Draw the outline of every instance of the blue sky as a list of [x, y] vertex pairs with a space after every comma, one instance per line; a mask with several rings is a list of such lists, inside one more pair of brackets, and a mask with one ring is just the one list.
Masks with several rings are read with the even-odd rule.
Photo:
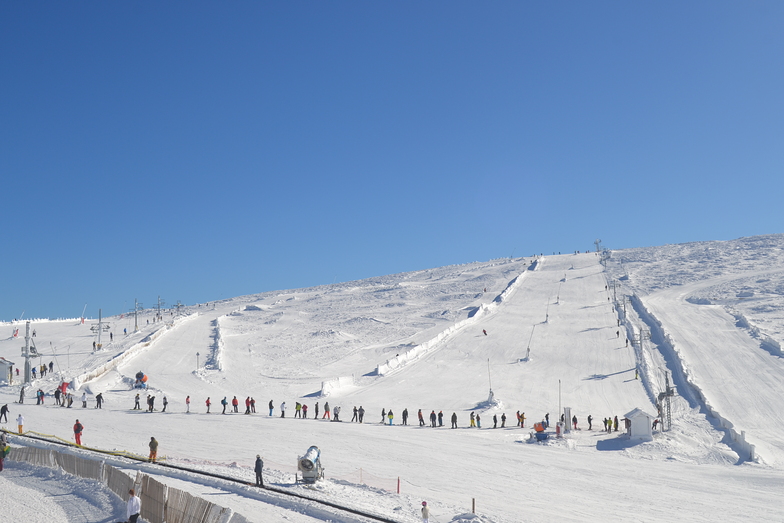
[[87, 316], [121, 313], [137, 299], [150, 307], [159, 294], [168, 304], [201, 302], [270, 290], [294, 288], [501, 257], [592, 249], [596, 237], [613, 249], [784, 232], [781, 207], [784, 152], [784, 3], [712, 2], [328, 2], [5, 2], [0, 5], [0, 168], [3, 182], [0, 318], [78, 316], [87, 303]]

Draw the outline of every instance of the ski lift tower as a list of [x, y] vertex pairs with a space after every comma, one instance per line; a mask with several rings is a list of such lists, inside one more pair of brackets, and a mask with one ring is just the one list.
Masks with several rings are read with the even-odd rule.
[[662, 425], [662, 430], [666, 431], [670, 430], [672, 425], [671, 410], [671, 399], [675, 392], [675, 388], [670, 386], [668, 370], [663, 370], [665, 377], [665, 391], [659, 393], [657, 404]]
[[134, 317], [134, 332], [138, 332], [138, 312], [142, 310], [143, 310], [143, 305], [140, 303], [135, 298], [134, 303], [134, 308], [129, 312], [133, 313]]
[[96, 350], [101, 350], [102, 346], [101, 336], [102, 332], [108, 331], [110, 329], [110, 325], [102, 321], [102, 309], [99, 309], [99, 319], [97, 324], [93, 324], [90, 328], [91, 332], [97, 333], [98, 338], [96, 346]]
[[35, 352], [34, 349], [31, 349], [30, 342], [30, 322], [27, 320], [26, 325], [25, 344], [22, 349], [22, 356], [25, 360], [24, 369], [24, 383], [31, 383], [31, 366], [30, 362], [31, 352]]
[[601, 251], [601, 239], [596, 239], [594, 242], [594, 243], [596, 247], [596, 251], [597, 253]]

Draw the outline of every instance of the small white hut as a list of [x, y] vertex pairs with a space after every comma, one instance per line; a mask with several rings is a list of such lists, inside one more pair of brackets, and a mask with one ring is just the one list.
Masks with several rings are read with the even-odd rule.
[[636, 408], [623, 416], [630, 421], [630, 425], [626, 432], [631, 439], [639, 439], [649, 441], [653, 439], [652, 430], [652, 422], [656, 417], [645, 412], [637, 408]]
[[11, 384], [13, 380], [13, 369], [15, 364], [9, 361], [4, 358], [0, 357], [0, 383], [6, 383]]

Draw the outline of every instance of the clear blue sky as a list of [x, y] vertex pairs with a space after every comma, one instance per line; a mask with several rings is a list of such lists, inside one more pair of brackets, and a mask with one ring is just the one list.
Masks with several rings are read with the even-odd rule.
[[0, 4], [0, 171], [3, 183], [0, 318], [78, 316], [86, 303], [88, 316], [120, 313], [137, 299], [150, 307], [159, 294], [168, 304], [200, 302], [270, 290], [294, 288], [493, 258], [592, 249], [596, 237], [613, 249], [784, 232], [784, 2], [448, 2], [5, 2]]

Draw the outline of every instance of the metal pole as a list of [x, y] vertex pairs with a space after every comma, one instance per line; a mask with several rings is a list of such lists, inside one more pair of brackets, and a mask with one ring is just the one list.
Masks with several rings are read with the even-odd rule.
[[26, 321], [26, 326], [25, 345], [23, 349], [22, 354], [25, 359], [24, 374], [24, 383], [31, 383], [31, 367], [29, 359], [30, 357], [29, 351], [30, 347], [30, 322]]

